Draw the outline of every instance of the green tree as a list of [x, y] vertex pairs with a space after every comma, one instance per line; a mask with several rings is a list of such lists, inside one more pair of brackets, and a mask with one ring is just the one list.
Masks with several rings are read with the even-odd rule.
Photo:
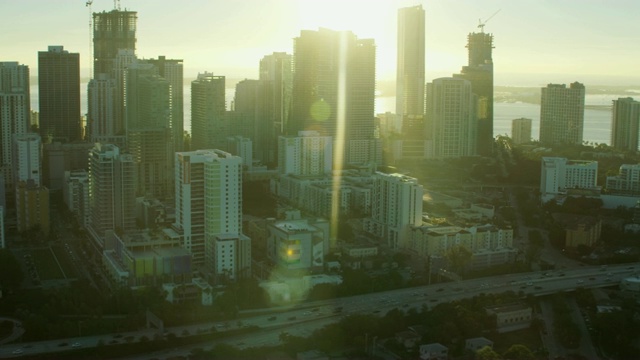
[[498, 360], [502, 357], [489, 346], [486, 346], [476, 351], [475, 356], [476, 360]]
[[460, 275], [463, 274], [465, 269], [472, 259], [473, 255], [470, 250], [465, 247], [461, 245], [456, 245], [452, 247], [445, 253], [445, 257], [451, 266], [453, 271]]
[[504, 360], [534, 360], [535, 356], [534, 355], [529, 348], [524, 345], [518, 344], [513, 344], [503, 355]]
[[8, 249], [0, 249], [0, 289], [5, 290], [14, 291], [19, 289], [24, 278], [24, 275], [19, 263], [13, 254]]

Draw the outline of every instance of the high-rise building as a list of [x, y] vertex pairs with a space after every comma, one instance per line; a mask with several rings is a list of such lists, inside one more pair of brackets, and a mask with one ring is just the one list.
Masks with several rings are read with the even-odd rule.
[[511, 128], [512, 138], [514, 144], [525, 144], [531, 142], [532, 120], [527, 118], [519, 118], [517, 119], [513, 119]]
[[104, 73], [114, 78], [115, 60], [119, 50], [124, 49], [135, 51], [136, 45], [136, 35], [137, 13], [134, 11], [123, 11], [115, 9], [109, 12], [93, 13], [93, 39], [94, 79], [97, 74]]
[[267, 149], [266, 154], [262, 155], [262, 161], [266, 164], [274, 164], [277, 160], [277, 137], [284, 134], [289, 115], [291, 102], [292, 92], [293, 71], [292, 64], [292, 55], [282, 52], [274, 52], [273, 54], [264, 56], [260, 62], [260, 71], [259, 78], [269, 88], [266, 92], [270, 96], [267, 104], [268, 108], [267, 111], [268, 117], [266, 126], [271, 128], [266, 143]]
[[545, 145], [564, 144], [582, 144], [583, 138], [585, 92], [585, 86], [578, 82], [573, 82], [568, 89], [565, 84], [548, 84], [547, 87], [542, 88], [541, 98], [540, 127], [540, 142]]
[[468, 65], [463, 67], [460, 74], [455, 74], [454, 77], [464, 79], [470, 81], [473, 93], [477, 96], [476, 115], [477, 126], [476, 145], [478, 154], [485, 156], [491, 155], [493, 147], [493, 64], [492, 59], [493, 39], [493, 35], [487, 33], [482, 32], [478, 33], [470, 33], [468, 36], [467, 49], [468, 47]]
[[476, 155], [477, 126], [476, 119], [476, 97], [473, 92], [471, 82], [458, 78], [438, 78], [427, 84], [427, 138], [432, 141], [431, 157], [440, 158], [450, 158]]
[[49, 196], [49, 191], [46, 187], [35, 184], [32, 180], [17, 182], [15, 193], [16, 197], [17, 231], [24, 232], [35, 228], [39, 228], [44, 236], [47, 237], [49, 233], [50, 227]]
[[123, 124], [117, 120], [116, 112], [117, 96], [117, 90], [116, 81], [105, 74], [99, 74], [93, 79], [89, 81], [88, 88], [88, 113], [87, 117], [88, 137], [90, 142], [94, 143], [98, 142], [115, 144], [119, 146], [124, 146], [125, 142], [125, 138]]
[[640, 128], [640, 103], [632, 98], [628, 97], [613, 100], [612, 115], [611, 146], [618, 149], [628, 150], [634, 152], [638, 150], [638, 139]]
[[128, 67], [125, 90], [126, 98], [126, 123], [127, 147], [136, 164], [136, 193], [142, 196], [149, 195], [162, 198], [172, 195], [173, 189], [173, 163], [174, 159], [172, 119], [171, 86], [168, 80], [156, 74], [156, 70], [153, 64], [141, 62], [135, 62]]
[[587, 189], [591, 189], [596, 188], [597, 184], [598, 161], [569, 160], [565, 158], [553, 157], [543, 157], [541, 163], [541, 172], [540, 191], [543, 202], [548, 201], [556, 195], [564, 192], [568, 189], [576, 188]]
[[302, 131], [296, 136], [283, 136], [279, 137], [278, 153], [278, 173], [282, 175], [317, 176], [323, 176], [331, 173], [333, 162], [333, 139], [329, 136], [321, 136], [318, 132], [312, 131]]
[[294, 38], [294, 71], [292, 101], [292, 108], [286, 134], [293, 135], [299, 131], [316, 130], [323, 136], [331, 136], [336, 143], [334, 156], [346, 164], [361, 164], [380, 161], [381, 155], [380, 139], [376, 137], [374, 115], [375, 71], [375, 45], [373, 39], [359, 39], [351, 32], [339, 32], [321, 28], [317, 31], [303, 30], [298, 38]]
[[371, 218], [366, 221], [367, 231], [386, 241], [388, 246], [393, 249], [404, 248], [408, 247], [408, 234], [410, 226], [421, 226], [422, 220], [423, 186], [419, 184], [417, 179], [400, 174], [387, 174], [376, 172], [373, 177]]
[[240, 121], [232, 121], [228, 117], [229, 133], [232, 136], [241, 136], [251, 139], [255, 150], [256, 158], [264, 163], [268, 162], [268, 156], [269, 148], [276, 139], [270, 139], [275, 136], [274, 131], [272, 114], [270, 113], [272, 100], [270, 92], [272, 89], [266, 81], [245, 79], [236, 84], [234, 103], [234, 110], [236, 114], [232, 115], [238, 117]]
[[65, 174], [63, 189], [62, 187], [64, 201], [67, 207], [75, 216], [81, 226], [86, 227], [90, 224], [89, 209], [89, 184], [88, 175], [85, 170], [81, 169], [82, 170], [66, 171]]
[[610, 176], [606, 176], [606, 187], [609, 192], [616, 195], [635, 196], [640, 195], [640, 164], [621, 164], [618, 175]]
[[225, 102], [225, 76], [215, 76], [211, 73], [206, 72], [201, 74], [199, 73], [197, 79], [191, 82], [191, 150], [198, 150], [218, 148], [226, 148], [226, 139], [228, 135], [228, 131], [225, 118], [226, 107]]
[[397, 38], [398, 42], [397, 57], [396, 100], [396, 112], [399, 116], [408, 115], [423, 115], [425, 96], [424, 92], [425, 84], [425, 12], [421, 5], [416, 6], [398, 9], [398, 25]]
[[135, 216], [135, 165], [131, 155], [122, 153], [116, 145], [97, 143], [89, 154], [89, 222], [88, 231], [99, 246], [103, 246], [106, 233], [109, 230], [119, 233], [130, 231], [136, 229]]
[[18, 183], [21, 181], [27, 182], [32, 181], [34, 186], [38, 186], [42, 185], [42, 172], [41, 149], [41, 136], [35, 133], [27, 133], [23, 134], [16, 134], [13, 138], [13, 162], [12, 160], [14, 179], [14, 183]]
[[[219, 271], [228, 270], [235, 274], [237, 271], [229, 260], [240, 255], [235, 243], [226, 241], [231, 238], [243, 240], [241, 219], [242, 207], [242, 159], [220, 150], [210, 149], [176, 153], [175, 181], [176, 185], [176, 221], [172, 227], [180, 237], [183, 246], [192, 253], [194, 266], [203, 266], [215, 276], [222, 275]], [[218, 260], [226, 258], [224, 267]]]
[[29, 67], [15, 62], [0, 62], [0, 170], [4, 175], [5, 194], [13, 194], [15, 186], [12, 165], [13, 158], [12, 154], [13, 142], [13, 136], [17, 134], [23, 134], [27, 132], [30, 116]]
[[82, 134], [80, 92], [80, 68], [79, 53], [70, 53], [61, 46], [49, 46], [47, 51], [38, 52], [39, 113], [39, 130], [44, 142], [57, 141], [70, 142], [82, 140]]
[[5, 234], [5, 227], [4, 220], [5, 216], [4, 211], [4, 206], [0, 206], [0, 249], [5, 249], [6, 247]]
[[158, 59], [150, 59], [146, 61], [154, 65], [157, 70], [158, 75], [167, 80], [171, 85], [171, 110], [172, 114], [171, 119], [171, 127], [173, 135], [174, 148], [176, 152], [183, 151], [184, 127], [184, 110], [183, 71], [183, 60], [179, 59], [168, 59], [164, 56], [159, 56]]

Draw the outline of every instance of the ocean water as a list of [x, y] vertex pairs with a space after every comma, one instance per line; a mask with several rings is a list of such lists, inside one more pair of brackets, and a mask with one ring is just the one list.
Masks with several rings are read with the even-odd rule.
[[[628, 95], [608, 95], [586, 95], [585, 102], [587, 106], [598, 106], [602, 109], [585, 109], [583, 140], [588, 142], [610, 144], [611, 124], [611, 101]], [[511, 134], [511, 120], [523, 117], [532, 119], [532, 138], [536, 141], [539, 137], [540, 105], [520, 102], [511, 103], [499, 102], [494, 104], [494, 135]], [[395, 112], [395, 96], [378, 96], [375, 100], [375, 113]], [[190, 106], [191, 90], [190, 85], [184, 85], [184, 126], [187, 131], [191, 131], [191, 110]], [[38, 110], [38, 86], [34, 84], [31, 88], [31, 106], [33, 110]], [[81, 114], [87, 113], [86, 83], [82, 83], [81, 87], [82, 93]], [[226, 103], [227, 109], [231, 109], [235, 88], [227, 88], [226, 93]]]

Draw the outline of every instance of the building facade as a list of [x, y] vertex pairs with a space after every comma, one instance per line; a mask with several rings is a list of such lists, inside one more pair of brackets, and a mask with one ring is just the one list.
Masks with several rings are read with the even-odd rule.
[[585, 89], [584, 85], [578, 82], [574, 82], [567, 88], [565, 84], [548, 84], [547, 87], [542, 88], [541, 96], [540, 119], [540, 142], [547, 145], [568, 144], [572, 144], [581, 145], [583, 140], [584, 113], [585, 97]]
[[427, 84], [427, 139], [431, 140], [433, 148], [432, 153], [434, 158], [451, 158], [476, 155], [477, 142], [476, 97], [472, 90], [471, 82], [463, 79], [453, 78], [438, 78]]
[[80, 89], [80, 66], [79, 53], [70, 53], [61, 46], [49, 46], [47, 51], [38, 52], [39, 114], [39, 130], [44, 142], [56, 141], [69, 142], [83, 140], [83, 131], [81, 122]]
[[289, 119], [291, 104], [293, 78], [292, 55], [282, 52], [275, 52], [270, 55], [263, 56], [260, 62], [260, 73], [259, 78], [269, 89], [265, 92], [270, 95], [266, 111], [269, 116], [267, 120], [267, 126], [269, 129], [269, 134], [266, 145], [266, 153], [262, 156], [261, 161], [266, 164], [275, 164], [277, 161], [277, 140], [279, 136], [283, 135]]
[[511, 137], [514, 144], [525, 144], [531, 142], [532, 138], [531, 137], [532, 124], [532, 120], [527, 118], [512, 119], [511, 133]]
[[93, 66], [94, 71], [93, 75], [94, 79], [98, 74], [103, 73], [115, 78], [115, 60], [119, 50], [124, 49], [135, 51], [136, 47], [136, 38], [137, 12], [133, 11], [121, 11], [115, 9], [109, 12], [93, 13], [93, 57], [94, 61]]
[[368, 232], [380, 238], [392, 249], [405, 248], [409, 245], [409, 227], [414, 226], [420, 226], [422, 221], [423, 187], [419, 184], [417, 179], [399, 174], [386, 174], [377, 172], [373, 179], [371, 217], [365, 223]]
[[27, 133], [30, 119], [30, 103], [29, 70], [28, 66], [19, 64], [18, 62], [0, 62], [0, 124], [1, 128], [0, 135], [0, 168], [4, 177], [5, 194], [10, 194], [14, 193], [15, 186], [12, 162], [13, 162], [13, 136]]
[[135, 164], [130, 154], [121, 153], [119, 148], [115, 145], [97, 143], [89, 154], [89, 211], [90, 217], [88, 230], [98, 246], [103, 247], [106, 231], [114, 231], [121, 233], [134, 230], [136, 226], [135, 219]]
[[318, 132], [312, 131], [300, 131], [297, 136], [280, 136], [278, 143], [278, 172], [282, 175], [321, 176], [331, 173], [333, 162], [333, 139], [329, 136], [321, 136]]
[[12, 164], [13, 168], [14, 180], [16, 184], [21, 181], [28, 182], [30, 179], [36, 187], [42, 185], [42, 172], [41, 149], [41, 136], [35, 133], [26, 133], [24, 134], [17, 134], [13, 136], [13, 159]]
[[292, 110], [286, 134], [293, 135], [304, 130], [316, 130], [323, 136], [332, 136], [336, 144], [335, 148], [342, 150], [335, 155], [343, 164], [361, 164], [380, 161], [382, 151], [379, 138], [375, 137], [374, 105], [375, 85], [375, 45], [372, 39], [359, 39], [352, 33], [321, 29], [317, 31], [304, 30], [294, 41], [294, 70], [292, 104]]
[[481, 32], [479, 33], [470, 33], [467, 40], [468, 56], [468, 65], [463, 67], [460, 74], [453, 75], [456, 78], [461, 78], [467, 80], [471, 83], [472, 92], [476, 95], [477, 99], [476, 112], [477, 124], [476, 141], [477, 153], [484, 156], [491, 155], [493, 146], [493, 63], [492, 59], [493, 39], [493, 35], [487, 33]]
[[621, 98], [613, 100], [612, 115], [611, 146], [615, 148], [635, 152], [638, 150], [638, 139], [640, 128], [640, 102], [636, 101], [632, 98]]
[[541, 163], [541, 171], [540, 190], [543, 202], [547, 202], [554, 197], [559, 194], [565, 193], [569, 189], [575, 188], [584, 189], [592, 189], [597, 187], [597, 179], [598, 165], [597, 161], [591, 161], [569, 160], [565, 158], [553, 157], [543, 157]]
[[49, 190], [45, 187], [36, 184], [31, 180], [26, 181], [21, 181], [17, 184], [15, 192], [16, 196], [16, 204], [17, 228], [18, 232], [25, 232], [38, 227], [41, 231], [45, 238], [48, 236], [50, 228], [49, 195]]
[[225, 76], [215, 76], [211, 73], [206, 72], [201, 74], [199, 73], [197, 79], [191, 82], [191, 127], [192, 131], [191, 144], [191, 150], [217, 149], [226, 148], [226, 139], [228, 136], [228, 131], [225, 114], [226, 110], [225, 99]]
[[425, 87], [425, 12], [421, 5], [398, 9], [397, 54], [396, 99], [396, 114], [400, 116], [409, 115], [424, 115]]
[[619, 169], [619, 173], [616, 175], [606, 177], [606, 188], [611, 194], [631, 196], [636, 196], [640, 195], [640, 164], [622, 164]]

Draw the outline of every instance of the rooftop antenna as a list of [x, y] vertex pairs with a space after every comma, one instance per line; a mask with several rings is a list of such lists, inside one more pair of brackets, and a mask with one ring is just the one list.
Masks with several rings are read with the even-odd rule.
[[481, 33], [484, 33], [484, 28], [485, 24], [499, 12], [502, 10], [500, 9], [499, 9], [489, 17], [486, 20], [482, 21], [482, 19], [479, 19], [479, 23], [477, 27], [479, 28]]

